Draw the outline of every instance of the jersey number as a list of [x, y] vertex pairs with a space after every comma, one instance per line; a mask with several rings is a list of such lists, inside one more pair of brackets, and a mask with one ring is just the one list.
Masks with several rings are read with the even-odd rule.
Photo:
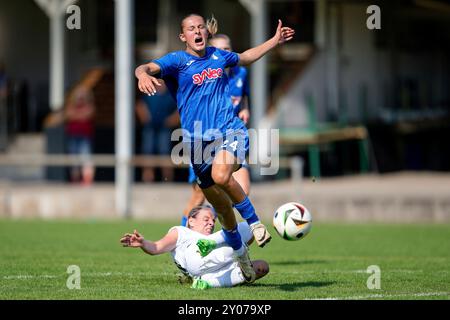
[[[236, 141], [232, 142], [230, 145], [229, 143], [229, 147], [230, 147], [234, 150], [232, 151], [236, 151], [237, 150], [238, 142], [239, 141]], [[226, 148], [229, 142], [229, 140], [225, 140], [222, 146], [222, 148]]]

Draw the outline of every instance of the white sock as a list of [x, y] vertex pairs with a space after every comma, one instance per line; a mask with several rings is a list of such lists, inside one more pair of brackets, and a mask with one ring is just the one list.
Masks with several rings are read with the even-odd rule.
[[234, 252], [237, 256], [241, 256], [246, 252], [246, 248], [244, 244], [242, 244], [242, 245], [238, 250], [234, 250]]

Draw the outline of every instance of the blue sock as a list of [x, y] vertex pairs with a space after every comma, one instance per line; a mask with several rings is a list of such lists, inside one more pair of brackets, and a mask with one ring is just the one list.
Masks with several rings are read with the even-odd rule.
[[249, 225], [250, 225], [256, 222], [259, 222], [259, 219], [255, 212], [255, 210], [253, 206], [248, 197], [246, 197], [242, 202], [234, 204], [234, 206], [238, 211], [241, 214], [242, 218], [246, 220]]
[[188, 221], [187, 217], [183, 215], [182, 219], [181, 220], [181, 226], [182, 226], [186, 227], [187, 225], [187, 221]]
[[235, 251], [240, 249], [242, 246], [242, 242], [241, 237], [239, 233], [236, 224], [236, 226], [233, 230], [229, 231], [230, 230], [223, 229], [224, 237], [227, 244], [235, 250]]

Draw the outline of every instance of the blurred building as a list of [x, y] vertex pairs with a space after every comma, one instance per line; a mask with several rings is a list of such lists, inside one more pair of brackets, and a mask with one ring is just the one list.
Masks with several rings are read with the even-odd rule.
[[[197, 12], [206, 16], [213, 14], [219, 21], [219, 31], [230, 35], [235, 50], [241, 52], [250, 47], [252, 19], [263, 19], [267, 27], [267, 39], [274, 33], [278, 17], [297, 31], [295, 40], [271, 53], [267, 60], [267, 80], [270, 93], [266, 105], [253, 106], [262, 109], [270, 126], [295, 132], [311, 126], [311, 122], [335, 124], [340, 127], [356, 125], [366, 127], [369, 133], [371, 168], [380, 172], [409, 169], [420, 170], [450, 170], [450, 147], [446, 140], [449, 133], [450, 87], [450, 5], [445, 1], [429, 0], [376, 1], [328, 0], [306, 1], [265, 1], [265, 16], [260, 17], [249, 14], [252, 1], [240, 0], [163, 0], [157, 1], [135, 0], [135, 26], [136, 64], [160, 56], [168, 51], [182, 49], [178, 36], [181, 17], [188, 13]], [[49, 116], [51, 112], [49, 97], [50, 76], [49, 19], [36, 1], [30, 0], [0, 1], [0, 62], [4, 63], [8, 81], [8, 95], [4, 104], [7, 111], [0, 121], [6, 133], [3, 151], [17, 150], [19, 140], [28, 150], [26, 139], [45, 141], [49, 143], [28, 142], [34, 146], [43, 146], [37, 152], [62, 153], [64, 142], [61, 138], [61, 132]], [[81, 31], [64, 29], [65, 45], [65, 92], [69, 92], [92, 68], [103, 70], [103, 77], [93, 90], [97, 105], [94, 153], [114, 153], [114, 0], [80, 0], [75, 3], [82, 9]], [[358, 150], [352, 147], [353, 141], [322, 144], [318, 150], [321, 155], [322, 175], [335, 175], [358, 171]], [[368, 18], [367, 7], [374, 4], [381, 8], [381, 30], [368, 30], [366, 23]], [[310, 156], [300, 143], [285, 149], [287, 155], [300, 154], [306, 158]], [[97, 174], [98, 180], [112, 180], [114, 170], [102, 169]], [[64, 173], [54, 171], [49, 178], [60, 179]]]

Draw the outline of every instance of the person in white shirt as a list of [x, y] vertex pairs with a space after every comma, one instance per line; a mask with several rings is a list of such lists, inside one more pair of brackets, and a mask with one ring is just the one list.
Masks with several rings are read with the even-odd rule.
[[[216, 215], [213, 208], [209, 206], [199, 206], [192, 209], [189, 214], [187, 227], [179, 226], [172, 227], [163, 238], [155, 242], [147, 240], [136, 230], [131, 234], [127, 233], [119, 240], [124, 247], [141, 248], [146, 254], [157, 255], [170, 252], [174, 262], [183, 274], [193, 279], [192, 288], [203, 289], [214, 287], [230, 287], [253, 281], [245, 278], [240, 266], [239, 260], [235, 257], [233, 249], [226, 244], [223, 231], [213, 232], [216, 219]], [[238, 231], [241, 235], [243, 243], [249, 246], [253, 241], [253, 236], [249, 226], [245, 221], [238, 225]], [[267, 262], [262, 260], [251, 261], [258, 280], [269, 272], [269, 266]]]

